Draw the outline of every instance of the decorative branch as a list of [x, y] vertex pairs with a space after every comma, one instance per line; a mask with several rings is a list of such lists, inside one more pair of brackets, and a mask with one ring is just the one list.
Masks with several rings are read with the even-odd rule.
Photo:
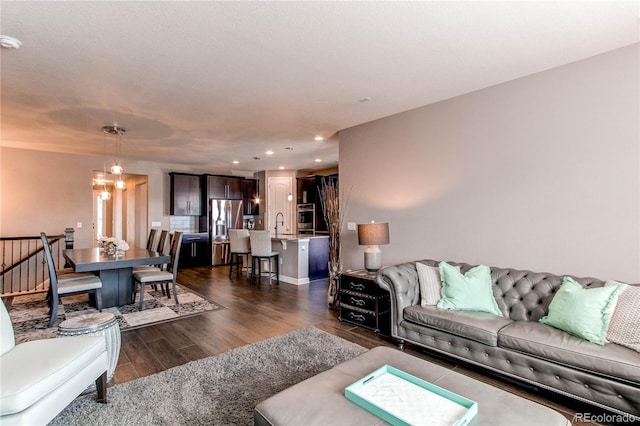
[[333, 179], [328, 179], [322, 178], [321, 185], [318, 189], [324, 217], [327, 224], [329, 235], [329, 274], [328, 307], [335, 309], [339, 306], [339, 301], [338, 297], [340, 273], [342, 265], [341, 258], [340, 233], [342, 229], [344, 211], [340, 209], [340, 203], [338, 189], [338, 182]]

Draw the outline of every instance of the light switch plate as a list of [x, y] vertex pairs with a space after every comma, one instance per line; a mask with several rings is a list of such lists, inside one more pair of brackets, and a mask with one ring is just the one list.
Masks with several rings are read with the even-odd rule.
[[81, 229], [83, 224], [81, 223], [83, 222], [77, 222], [76, 227], [77, 229]]
[[357, 229], [357, 225], [356, 222], [347, 222], [347, 230], [350, 230], [355, 231]]
[[159, 221], [152, 221], [151, 224], [152, 227], [161, 227], [161, 222]]

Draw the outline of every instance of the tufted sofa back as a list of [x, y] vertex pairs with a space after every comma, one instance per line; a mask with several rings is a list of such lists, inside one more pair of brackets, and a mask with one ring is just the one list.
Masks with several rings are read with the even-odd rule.
[[[493, 295], [503, 315], [513, 320], [522, 321], [528, 320], [537, 321], [548, 313], [548, 307], [555, 293], [562, 283], [563, 277], [551, 274], [506, 268], [490, 267], [493, 287]], [[594, 278], [581, 278], [570, 276], [585, 288], [595, 288], [604, 286], [605, 282]], [[446, 261], [451, 265], [460, 266], [461, 272], [465, 273], [476, 265]], [[430, 266], [437, 266], [441, 261], [429, 260], [421, 260], [420, 262]]]

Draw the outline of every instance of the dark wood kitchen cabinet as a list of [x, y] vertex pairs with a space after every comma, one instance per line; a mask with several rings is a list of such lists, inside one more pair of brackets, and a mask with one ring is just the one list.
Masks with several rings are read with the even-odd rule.
[[243, 215], [259, 215], [259, 202], [256, 202], [256, 198], [258, 195], [258, 181], [255, 179], [244, 179], [242, 183], [243, 193]]
[[201, 176], [197, 175], [170, 172], [170, 214], [178, 216], [200, 216], [202, 213], [202, 193]]
[[237, 199], [235, 200], [243, 199], [243, 189], [242, 184], [244, 179], [232, 177], [215, 175], [207, 175], [207, 188], [208, 198], [223, 199]]
[[186, 233], [183, 236], [180, 252], [178, 259], [178, 264], [179, 268], [186, 268], [211, 265], [211, 258], [209, 244], [209, 237], [208, 233], [196, 233], [192, 234]]

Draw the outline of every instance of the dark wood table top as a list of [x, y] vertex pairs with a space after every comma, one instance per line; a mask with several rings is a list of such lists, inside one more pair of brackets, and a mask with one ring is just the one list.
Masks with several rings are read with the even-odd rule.
[[63, 251], [63, 256], [74, 269], [77, 272], [86, 272], [110, 269], [119, 269], [142, 265], [152, 265], [168, 263], [170, 260], [170, 255], [164, 255], [154, 251], [141, 248], [131, 248], [125, 252], [123, 256], [110, 255], [102, 251], [98, 248], [88, 248], [86, 249], [72, 249]]

